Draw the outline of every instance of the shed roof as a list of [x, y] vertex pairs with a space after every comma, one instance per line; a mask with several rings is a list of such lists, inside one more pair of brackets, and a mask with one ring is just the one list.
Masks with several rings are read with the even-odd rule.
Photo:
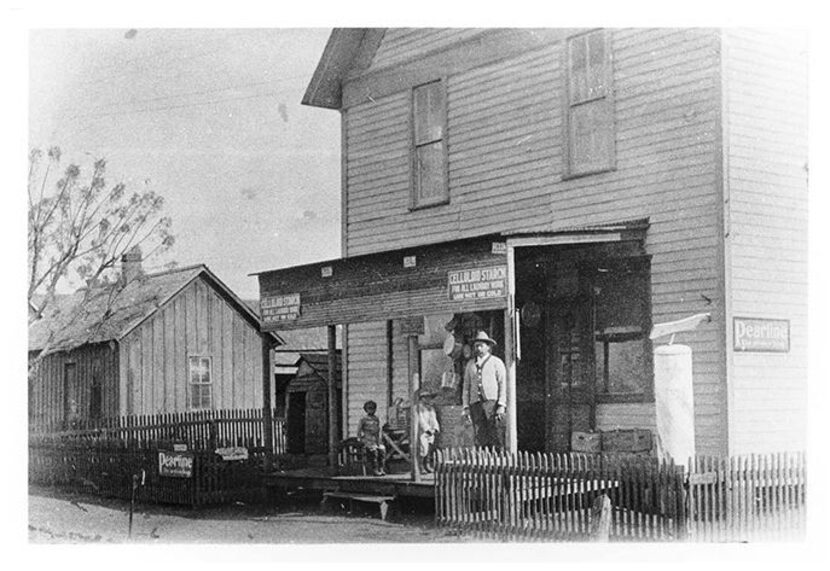
[[[325, 381], [329, 382], [329, 376], [328, 355], [316, 353], [301, 353], [300, 359], [297, 361], [297, 365], [304, 361]], [[342, 364], [341, 353], [338, 351], [336, 355], [335, 366], [335, 381], [339, 382], [341, 378]]]
[[[151, 316], [195, 280], [201, 278], [214, 287], [250, 323], [259, 330], [260, 326], [258, 316], [228, 288], [204, 265], [200, 264], [141, 276], [123, 285], [116, 283], [81, 289], [70, 295], [58, 296], [46, 308], [42, 317], [29, 326], [29, 351], [39, 351], [45, 349], [49, 352], [66, 351], [87, 344], [118, 341]], [[282, 343], [282, 339], [274, 334], [277, 343]]]

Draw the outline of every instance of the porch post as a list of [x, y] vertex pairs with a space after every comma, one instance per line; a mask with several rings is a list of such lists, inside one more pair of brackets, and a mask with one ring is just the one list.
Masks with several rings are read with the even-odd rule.
[[409, 439], [410, 443], [411, 475], [411, 480], [415, 482], [421, 482], [419, 462], [418, 437], [418, 431], [416, 413], [417, 400], [414, 392], [420, 388], [419, 365], [419, 354], [418, 337], [411, 334], [408, 338], [408, 347], [409, 365], [408, 370], [409, 376], [410, 416], [410, 432]]
[[328, 394], [328, 444], [329, 466], [333, 467], [337, 465], [337, 417], [336, 394], [336, 381], [335, 377], [336, 369], [336, 325], [328, 325], [327, 330], [328, 352], [328, 369], [329, 373]]
[[504, 314], [505, 363], [507, 375], [507, 413], [506, 447], [509, 452], [517, 452], [517, 416], [516, 412], [517, 406], [516, 381], [516, 360], [521, 357], [518, 353], [519, 343], [517, 311], [515, 305], [515, 268], [514, 247], [508, 242], [507, 251], [508, 281], [508, 306]]
[[264, 463], [264, 469], [266, 474], [271, 472], [273, 464], [273, 426], [271, 392], [271, 381], [273, 374], [273, 369], [271, 357], [272, 353], [272, 344], [269, 333], [262, 336], [262, 365], [263, 415], [263, 436], [265, 452]]

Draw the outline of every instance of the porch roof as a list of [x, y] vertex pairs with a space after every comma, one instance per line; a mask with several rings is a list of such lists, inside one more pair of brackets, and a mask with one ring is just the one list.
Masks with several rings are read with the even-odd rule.
[[[312, 263], [298, 266], [254, 273], [259, 279], [261, 300], [268, 299], [277, 304], [296, 304], [286, 312], [284, 319], [270, 320], [263, 314], [262, 325], [264, 331], [280, 331], [306, 327], [383, 320], [435, 313], [458, 313], [507, 308], [507, 265], [506, 244], [576, 244], [589, 242], [643, 240], [649, 220], [640, 219], [630, 221], [566, 227], [552, 230], [531, 230], [507, 232]], [[472, 297], [455, 296], [451, 293], [450, 276], [469, 271], [488, 275], [482, 270], [493, 270], [503, 281], [503, 287], [491, 287], [486, 292], [486, 296]]]

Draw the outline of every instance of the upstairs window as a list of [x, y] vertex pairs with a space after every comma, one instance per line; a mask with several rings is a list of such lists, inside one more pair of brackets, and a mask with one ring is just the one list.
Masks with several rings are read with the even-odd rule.
[[413, 139], [412, 168], [412, 186], [411, 209], [449, 202], [447, 173], [446, 116], [446, 97], [445, 82], [436, 81], [413, 88], [412, 110]]
[[571, 38], [567, 42], [567, 87], [565, 165], [565, 176], [579, 176], [613, 169], [615, 162], [615, 142], [614, 113], [610, 48], [607, 33], [601, 30]]
[[195, 410], [200, 409], [208, 409], [212, 408], [212, 375], [211, 358], [202, 356], [190, 356], [189, 361], [190, 383], [190, 408]]

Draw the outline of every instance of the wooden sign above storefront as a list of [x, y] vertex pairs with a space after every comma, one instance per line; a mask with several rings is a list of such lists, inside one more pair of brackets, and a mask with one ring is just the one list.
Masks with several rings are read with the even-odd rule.
[[742, 352], [789, 352], [790, 343], [789, 320], [738, 317], [734, 317], [733, 325], [734, 337], [734, 350]]
[[498, 298], [506, 296], [507, 290], [507, 265], [494, 266], [453, 271], [448, 272], [448, 293], [450, 301], [460, 301], [477, 299]]
[[294, 293], [286, 295], [264, 296], [261, 300], [261, 305], [262, 321], [266, 323], [283, 321], [296, 319], [300, 314], [300, 293]]

